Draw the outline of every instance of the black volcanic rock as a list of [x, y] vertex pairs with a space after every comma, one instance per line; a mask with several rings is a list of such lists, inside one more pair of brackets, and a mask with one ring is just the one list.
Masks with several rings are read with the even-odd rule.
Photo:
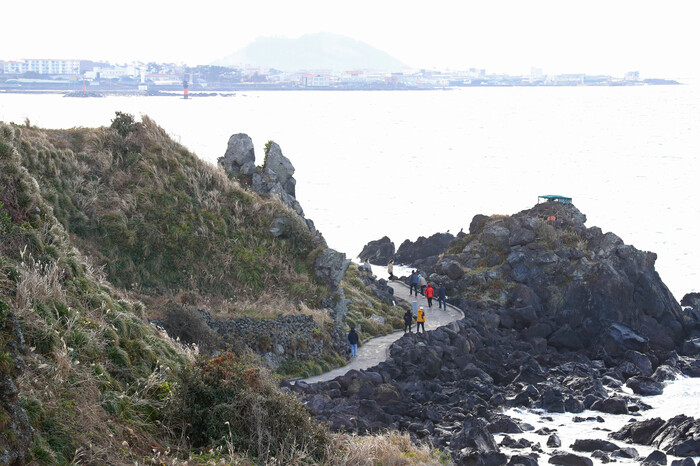
[[363, 261], [368, 259], [370, 263], [380, 265], [387, 265], [389, 260], [394, 259], [395, 249], [394, 243], [386, 236], [385, 236], [380, 239], [368, 242], [358, 256]]
[[700, 421], [684, 415], [679, 415], [665, 421], [659, 418], [653, 418], [646, 421], [629, 423], [620, 430], [610, 435], [615, 439], [629, 441], [645, 445], [650, 445], [668, 454], [684, 457], [700, 456]]
[[[681, 300], [680, 305], [688, 308], [688, 312], [692, 315], [696, 322], [700, 322], [700, 293], [695, 292], [686, 294]], [[696, 326], [696, 331], [700, 330], [700, 326]]]
[[644, 459], [643, 464], [646, 465], [658, 464], [659, 465], [666, 465], [668, 460], [667, 459], [667, 455], [662, 452], [658, 450], [655, 450], [651, 453]]
[[[623, 244], [617, 236], [582, 226], [586, 218], [572, 206], [559, 206], [554, 225], [542, 219], [553, 206], [540, 206], [509, 217], [476, 217], [468, 236], [464, 236], [450, 246], [463, 245], [461, 253], [440, 255], [429, 278], [440, 277], [454, 296], [449, 300], [463, 308], [465, 318], [423, 335], [405, 334], [390, 347], [388, 359], [365, 373], [352, 371], [344, 377], [298, 390], [307, 408], [320, 420], [356, 433], [393, 427], [410, 432], [413, 438], [428, 441], [448, 452], [457, 464], [504, 464], [506, 460], [489, 436], [493, 432], [516, 432], [520, 427], [501, 415], [503, 407], [514, 406], [577, 413], [589, 409], [618, 414], [636, 413], [647, 405], [633, 396], [608, 396], [608, 389], [619, 389], [626, 383], [640, 393], [653, 393], [659, 382], [682, 373], [700, 377], [700, 360], [683, 354], [695, 325], [692, 315], [678, 306], [653, 269], [654, 255]], [[663, 420], [630, 424], [619, 435], [651, 442]], [[659, 440], [659, 450], [694, 451], [693, 436], [668, 434], [669, 445]], [[588, 459], [558, 452], [553, 459], [561, 464], [590, 464]], [[677, 421], [676, 425], [693, 432], [693, 423]], [[616, 448], [610, 456], [634, 453]], [[319, 393], [333, 394], [320, 402], [315, 398]], [[605, 422], [600, 416], [586, 419]], [[521, 446], [516, 439], [508, 445]]]
[[548, 447], [555, 448], [561, 447], [561, 441], [557, 434], [556, 433], [552, 433], [548, 438], [546, 444]]
[[591, 410], [598, 411], [610, 414], [627, 414], [629, 413], [626, 401], [619, 397], [612, 397], [597, 401], [590, 407]]
[[571, 453], [559, 452], [555, 452], [550, 458], [548, 462], [551, 464], [567, 466], [592, 466], [593, 464], [592, 460], [588, 458], [576, 455]]
[[650, 445], [656, 431], [664, 425], [664, 421], [659, 418], [653, 418], [647, 420], [629, 423], [617, 432], [610, 434], [613, 439], [631, 442], [646, 445]]
[[658, 395], [663, 394], [663, 385], [660, 383], [655, 381], [649, 377], [639, 376], [635, 376], [627, 379], [626, 385], [632, 389], [635, 394], [647, 396]]
[[[469, 297], [471, 302], [494, 301], [505, 308], [532, 305], [538, 317], [522, 330], [531, 337], [546, 338], [549, 345], [560, 351], [603, 351], [612, 358], [622, 357], [631, 350], [647, 354], [651, 352], [661, 356], [674, 349], [693, 354], [700, 345], [684, 344], [700, 321], [689, 312], [683, 311], [654, 269], [656, 254], [637, 250], [612, 233], [604, 233], [597, 227], [588, 228], [583, 225], [587, 218], [572, 205], [545, 203], [511, 216], [488, 217], [476, 215], [470, 226], [470, 234], [461, 254], [443, 256], [433, 267], [437, 277], [449, 278], [450, 293]], [[632, 375], [651, 376], [648, 366]], [[508, 320], [502, 320], [502, 325], [509, 327]], [[546, 221], [554, 215], [557, 221]], [[695, 303], [690, 296], [686, 302]], [[447, 270], [455, 271], [448, 277]]]
[[487, 429], [485, 424], [481, 419], [469, 416], [464, 422], [460, 431], [452, 437], [450, 447], [456, 452], [456, 457], [460, 464], [481, 464], [490, 465], [505, 464], [507, 459], [505, 455], [499, 452], [498, 447], [492, 435]]
[[619, 446], [611, 442], [600, 439], [578, 439], [570, 446], [574, 451], [591, 452], [597, 450], [608, 452], [612, 452], [619, 449]]
[[431, 256], [437, 256], [445, 251], [454, 237], [451, 233], [437, 233], [427, 238], [421, 236], [414, 243], [407, 239], [400, 245], [395, 257], [395, 263], [413, 266], [417, 266], [416, 261], [423, 260]]

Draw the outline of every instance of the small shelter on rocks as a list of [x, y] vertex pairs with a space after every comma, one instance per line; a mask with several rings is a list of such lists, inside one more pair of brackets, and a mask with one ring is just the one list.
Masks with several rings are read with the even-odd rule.
[[547, 204], [552, 206], [552, 208], [546, 210], [548, 211], [547, 220], [549, 222], [556, 222], [558, 216], [557, 209], [557, 205], [563, 204], [570, 205], [572, 204], [572, 198], [559, 195], [553, 195], [544, 195], [538, 196], [538, 206], [542, 200]]

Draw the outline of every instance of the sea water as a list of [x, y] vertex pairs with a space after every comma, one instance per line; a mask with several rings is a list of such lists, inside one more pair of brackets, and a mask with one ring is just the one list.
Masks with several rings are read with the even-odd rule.
[[232, 97], [145, 97], [65, 98], [59, 95], [0, 94], [0, 120], [52, 128], [108, 126], [116, 111], [148, 115], [185, 146], [213, 165], [224, 154], [230, 134], [247, 132], [255, 143], [258, 164], [262, 162], [265, 142], [275, 140], [296, 167], [297, 198], [332, 247], [355, 258], [366, 243], [388, 234], [398, 247], [402, 241], [449, 230], [453, 234], [467, 229], [474, 214], [510, 214], [532, 207], [542, 194], [558, 194], [573, 198], [574, 203], [588, 218], [587, 225], [616, 233], [627, 243], [658, 254], [657, 271], [678, 300], [687, 292], [700, 291], [700, 254], [695, 235], [700, 219], [700, 84], [678, 86], [486, 88], [403, 92], [293, 91], [241, 92]]

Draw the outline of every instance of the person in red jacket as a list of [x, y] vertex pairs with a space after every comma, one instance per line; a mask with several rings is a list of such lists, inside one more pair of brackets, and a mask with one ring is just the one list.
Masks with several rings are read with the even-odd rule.
[[434, 296], [434, 289], [433, 289], [431, 284], [429, 283], [428, 282], [427, 287], [425, 290], [425, 296], [427, 299], [428, 303], [428, 307], [431, 308], [432, 306], [432, 300]]

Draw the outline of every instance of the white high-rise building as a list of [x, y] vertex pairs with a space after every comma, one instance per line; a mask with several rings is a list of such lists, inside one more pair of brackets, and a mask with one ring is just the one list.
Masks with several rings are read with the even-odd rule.
[[22, 60], [3, 63], [3, 72], [9, 74], [20, 74], [28, 72], [34, 72], [43, 75], [80, 75], [80, 60], [66, 59], [25, 59]]

